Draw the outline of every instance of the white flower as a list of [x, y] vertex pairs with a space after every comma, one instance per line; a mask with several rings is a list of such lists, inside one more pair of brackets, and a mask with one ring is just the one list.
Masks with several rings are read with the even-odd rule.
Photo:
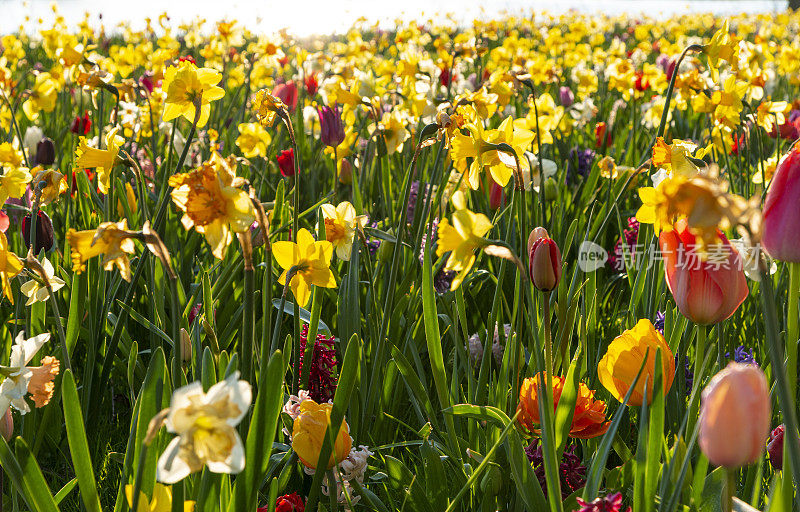
[[50, 333], [41, 334], [29, 339], [24, 339], [24, 332], [19, 332], [11, 349], [9, 370], [11, 371], [0, 385], [0, 411], [4, 411], [11, 405], [23, 415], [31, 410], [24, 398], [28, 391], [28, 386], [34, 373], [27, 365], [41, 348], [50, 338]]
[[539, 171], [539, 160], [537, 156], [532, 154], [526, 151], [525, 155], [528, 159], [530, 163], [530, 169], [522, 169], [523, 184], [526, 191], [531, 191], [531, 175], [533, 174], [532, 187], [538, 194], [542, 182], [548, 178], [556, 175], [558, 170], [557, 165], [554, 161], [542, 158], [542, 167], [544, 170], [544, 180], [542, 180], [541, 174]]
[[24, 146], [29, 156], [36, 154], [38, 142], [42, 140], [44, 136], [42, 129], [37, 126], [31, 126], [26, 129], [24, 136]]
[[225, 380], [214, 385], [205, 393], [200, 382], [195, 382], [176, 390], [173, 394], [169, 411], [165, 421], [167, 430], [177, 434], [159, 458], [157, 466], [157, 480], [166, 484], [176, 483], [192, 473], [200, 470], [205, 464], [211, 472], [232, 474], [242, 472], [245, 464], [244, 446], [235, 428], [240, 422], [252, 402], [252, 389], [248, 382], [238, 379], [240, 372], [235, 372]]
[[[28, 306], [40, 301], [46, 301], [49, 297], [49, 293], [46, 287], [39, 281], [35, 279], [31, 279], [21, 285], [20, 289], [22, 293], [26, 295], [28, 299], [25, 305]], [[41, 264], [51, 285], [53, 292], [60, 289], [66, 284], [63, 280], [54, 276], [54, 268], [46, 257], [42, 260]]]

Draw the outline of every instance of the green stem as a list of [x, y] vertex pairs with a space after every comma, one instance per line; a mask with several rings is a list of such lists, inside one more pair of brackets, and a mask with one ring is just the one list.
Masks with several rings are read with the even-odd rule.
[[134, 484], [130, 511], [134, 512], [138, 510], [138, 506], [141, 486], [142, 486], [147, 452], [148, 446], [143, 443], [141, 447]]
[[182, 362], [183, 358], [181, 337], [180, 332], [180, 315], [177, 284], [177, 277], [169, 277], [170, 299], [172, 322], [173, 356], [172, 367], [173, 391], [182, 386]]
[[242, 373], [242, 378], [252, 383], [252, 363], [254, 340], [254, 303], [255, 299], [254, 294], [254, 270], [251, 264], [249, 269], [245, 264], [244, 277], [243, 309], [242, 342], [240, 346], [240, 354]]
[[553, 372], [553, 362], [552, 349], [550, 307], [550, 292], [543, 292], [543, 317], [545, 336], [545, 367], [548, 378], [552, 378]]
[[736, 474], [737, 470], [733, 469], [729, 469], [725, 468], [726, 478], [727, 476], [724, 494], [723, 509], [724, 512], [733, 512], [733, 498], [735, 497], [736, 489], [736, 480], [737, 482]]
[[57, 332], [59, 336], [59, 339], [62, 351], [62, 357], [65, 365], [68, 370], [72, 371], [70, 356], [66, 342], [66, 338], [61, 321], [60, 312], [54, 292], [47, 282], [50, 302], [56, 319]]
[[[788, 292], [786, 328], [786, 337], [787, 367], [788, 369], [787, 376], [790, 386], [797, 382], [797, 375], [798, 351], [797, 346], [800, 335], [798, 323], [800, 316], [798, 309], [798, 299], [800, 296], [800, 263], [789, 263], [790, 280]], [[795, 392], [792, 397], [796, 396]]]
[[694, 390], [698, 390], [701, 385], [701, 374], [705, 357], [707, 341], [707, 326], [703, 325], [698, 325], [696, 339], [693, 384], [693, 390], [692, 396], [696, 397], [690, 403], [690, 409], [688, 417], [689, 424], [686, 432], [692, 432], [697, 419], [699, 407], [699, 391], [695, 392]]

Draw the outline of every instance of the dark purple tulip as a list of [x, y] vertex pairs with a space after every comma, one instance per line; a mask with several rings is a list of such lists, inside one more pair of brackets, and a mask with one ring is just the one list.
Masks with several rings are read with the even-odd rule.
[[320, 119], [321, 133], [321, 141], [327, 146], [336, 147], [342, 143], [345, 137], [344, 129], [338, 108], [335, 104], [334, 107], [324, 106], [318, 108], [318, 114]]
[[[47, 253], [55, 246], [54, 232], [51, 219], [45, 212], [39, 210], [35, 230], [36, 236], [34, 253], [38, 255], [43, 248]], [[30, 248], [31, 242], [30, 228], [31, 220], [31, 215], [29, 214], [23, 218], [22, 225], [23, 240], [28, 248]]]
[[55, 147], [52, 139], [45, 137], [38, 142], [35, 159], [37, 165], [45, 166], [49, 166], [53, 164], [55, 160]]

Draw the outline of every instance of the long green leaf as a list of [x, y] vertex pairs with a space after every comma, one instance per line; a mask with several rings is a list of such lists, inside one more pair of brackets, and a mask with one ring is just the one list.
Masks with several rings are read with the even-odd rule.
[[87, 511], [92, 512], [101, 512], [101, 506], [98, 493], [83, 420], [81, 407], [73, 375], [70, 370], [66, 370], [62, 381], [63, 391], [63, 406], [70, 452], [79, 486], [80, 494]]

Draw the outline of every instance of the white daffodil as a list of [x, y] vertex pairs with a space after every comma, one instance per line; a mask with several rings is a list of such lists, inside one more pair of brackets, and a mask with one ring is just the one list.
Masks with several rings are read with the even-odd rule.
[[233, 474], [241, 472], [245, 464], [244, 446], [235, 428], [239, 423], [252, 403], [252, 391], [249, 383], [238, 379], [240, 372], [235, 372], [225, 380], [214, 385], [205, 393], [199, 381], [180, 388], [173, 393], [170, 408], [165, 423], [168, 431], [177, 434], [159, 458], [157, 466], [157, 481], [168, 484], [176, 483], [192, 473], [201, 470], [205, 464], [211, 472]]
[[[538, 157], [526, 151], [525, 155], [530, 164], [528, 169], [522, 169], [523, 184], [526, 191], [530, 191], [532, 187], [538, 194], [542, 182], [546, 181], [548, 178], [556, 175], [558, 171], [557, 165], [554, 161], [542, 158], [542, 166], [544, 173], [540, 172]], [[531, 175], [533, 178], [531, 184]], [[544, 178], [541, 177], [543, 173]]]
[[[31, 279], [20, 286], [20, 291], [28, 297], [25, 305], [29, 306], [37, 302], [46, 301], [49, 297], [49, 292], [42, 282], [36, 279]], [[53, 292], [60, 289], [66, 284], [63, 280], [54, 275], [54, 268], [47, 258], [43, 258], [41, 264], [51, 285]]]
[[335, 207], [330, 204], [324, 204], [320, 206], [325, 224], [325, 232], [327, 241], [331, 242], [336, 251], [337, 257], [342, 260], [349, 261], [351, 257], [352, 247], [357, 227], [362, 229], [366, 226], [367, 216], [356, 216], [356, 210], [350, 202], [344, 201]]
[[24, 397], [28, 392], [29, 384], [34, 376], [34, 369], [27, 366], [35, 355], [50, 338], [50, 333], [41, 334], [29, 339], [24, 339], [24, 332], [19, 332], [11, 349], [9, 368], [7, 367], [6, 378], [0, 385], [0, 411], [5, 411], [10, 405], [16, 409], [22, 414], [29, 412], [30, 408]]

